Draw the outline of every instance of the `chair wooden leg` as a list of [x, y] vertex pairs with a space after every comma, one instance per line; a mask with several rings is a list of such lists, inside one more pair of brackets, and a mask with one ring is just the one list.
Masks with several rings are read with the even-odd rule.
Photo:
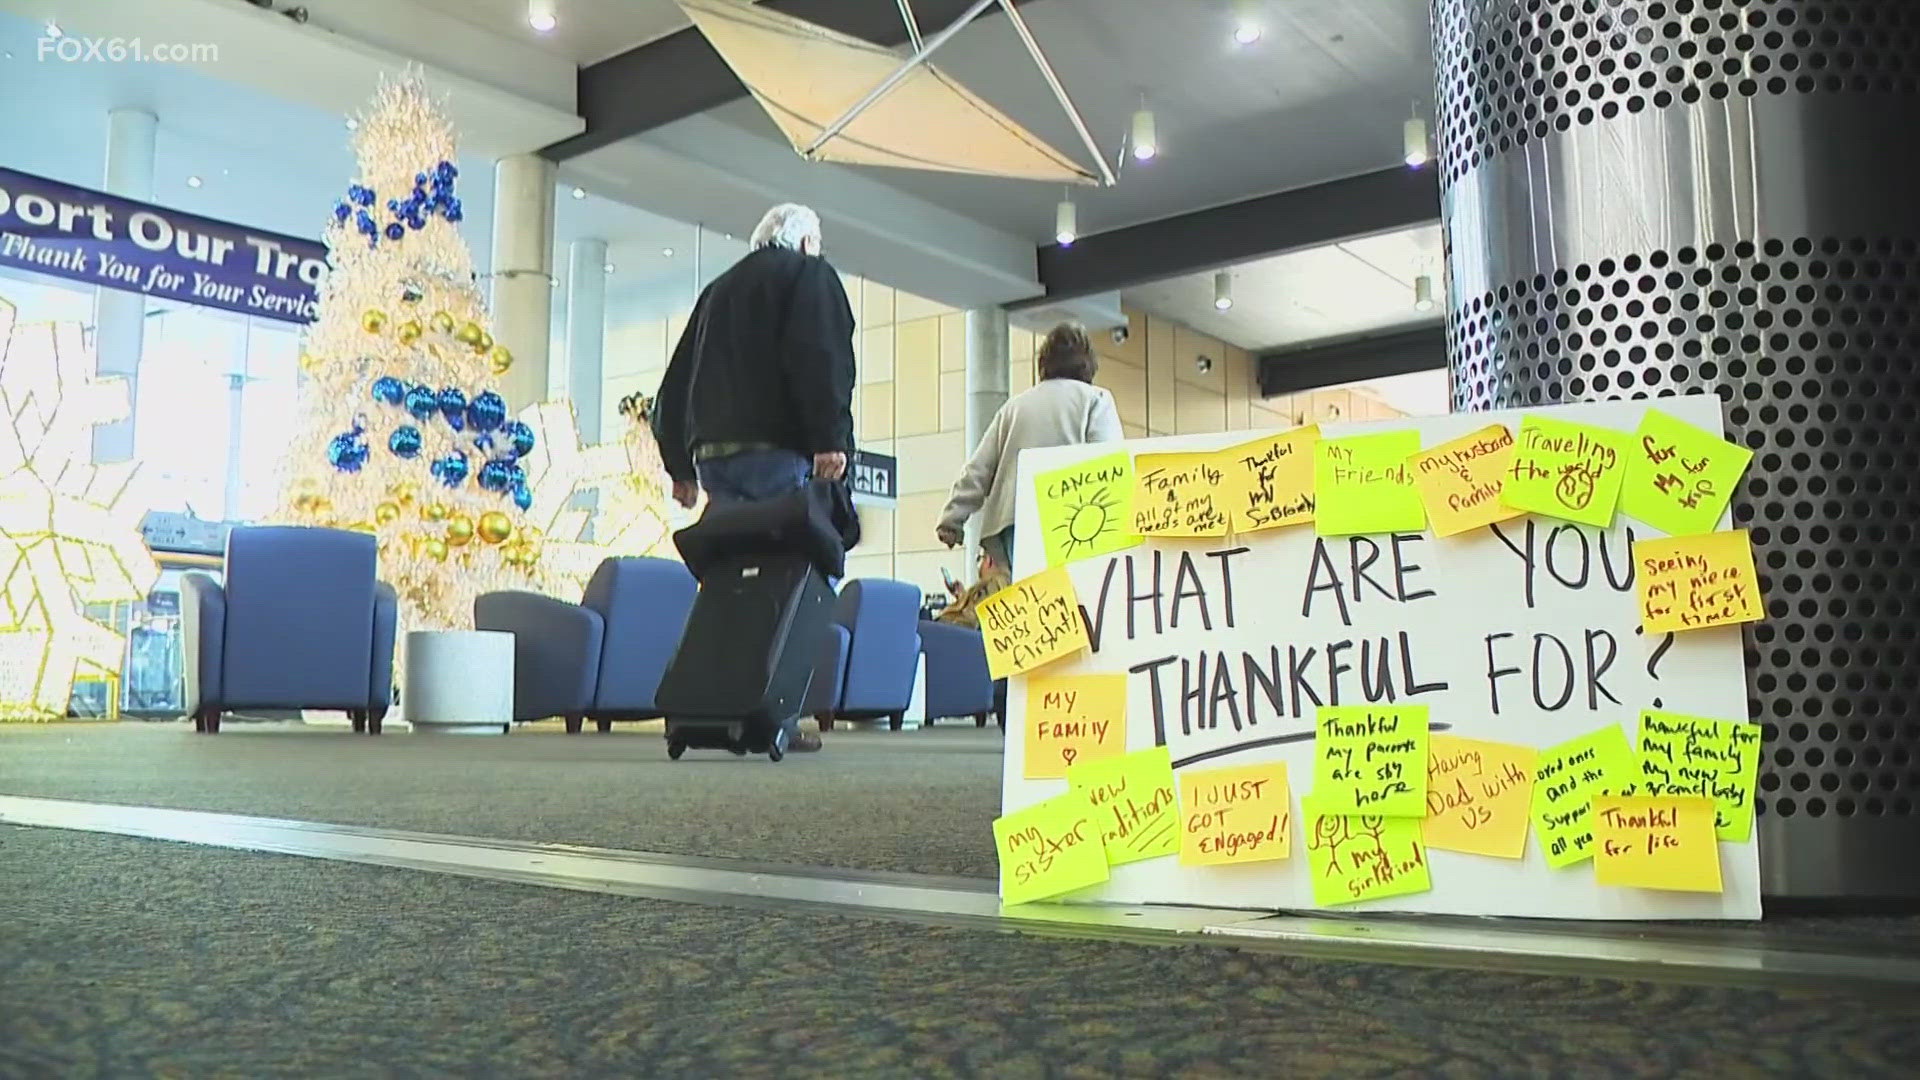
[[205, 731], [210, 734], [219, 734], [221, 717], [219, 709], [208, 709], [203, 711]]
[[976, 722], [976, 728], [985, 728], [988, 718], [988, 714], [983, 712], [975, 714], [974, 718]]
[[894, 714], [889, 717], [889, 730], [896, 731], [902, 730], [904, 722], [904, 714]]
[[206, 724], [205, 716], [203, 712], [195, 712], [194, 717], [195, 733], [205, 733], [207, 729]]
[[364, 733], [368, 725], [368, 713], [364, 710], [349, 710], [348, 715], [352, 726], [352, 730], [356, 733]]
[[596, 721], [597, 730], [601, 733], [610, 733], [613, 727], [613, 720], [601, 719]]
[[835, 722], [834, 718], [830, 715], [822, 715], [817, 718], [819, 730], [823, 732], [828, 732], [833, 730]]
[[380, 709], [369, 712], [367, 720], [368, 733], [372, 735], [380, 735], [386, 710]]
[[565, 731], [569, 734], [579, 734], [582, 730], [584, 721], [584, 717], [579, 715], [569, 715], [564, 718]]

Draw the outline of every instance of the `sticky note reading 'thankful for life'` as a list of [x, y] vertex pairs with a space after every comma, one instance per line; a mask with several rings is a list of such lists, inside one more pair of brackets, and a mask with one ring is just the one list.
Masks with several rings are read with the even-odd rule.
[[1425, 528], [1426, 513], [1406, 461], [1419, 450], [1419, 433], [1412, 429], [1321, 441], [1315, 444], [1315, 530], [1322, 535], [1354, 535], [1368, 533], [1414, 532]]
[[1428, 734], [1428, 709], [1426, 705], [1320, 706], [1316, 719], [1314, 796], [1323, 810], [1338, 813], [1418, 817], [1427, 813]]
[[1643, 629], [1651, 633], [1686, 631], [1759, 621], [1765, 617], [1748, 531], [1739, 530], [1686, 537], [1637, 541], [1633, 545]]
[[1754, 815], [1753, 803], [1761, 739], [1760, 727], [1750, 722], [1710, 719], [1649, 710], [1641, 713], [1637, 753], [1639, 765], [1636, 793], [1650, 795], [1702, 795], [1714, 801], [1716, 836], [1723, 841], [1745, 842], [1751, 832]]
[[1312, 522], [1315, 514], [1314, 447], [1320, 438], [1317, 426], [1309, 426], [1245, 443], [1220, 453], [1219, 457], [1227, 474], [1227, 505], [1230, 526], [1235, 533], [1246, 533]]
[[1717, 893], [1723, 891], [1718, 845], [1714, 833], [1712, 800], [1697, 796], [1602, 796], [1593, 801], [1596, 846], [1595, 881], [1602, 886]]
[[985, 641], [991, 678], [999, 679], [1027, 672], [1087, 649], [1089, 641], [1071, 578], [1065, 567], [1055, 567], [1017, 583], [981, 601], [975, 610]]
[[1603, 528], [1611, 523], [1626, 470], [1626, 450], [1630, 437], [1620, 431], [1532, 416], [1524, 419], [1500, 495], [1508, 507]]
[[1083, 793], [1093, 808], [1095, 825], [1100, 829], [1109, 865], [1116, 866], [1177, 853], [1180, 841], [1179, 818], [1170, 754], [1166, 747], [1160, 746], [1105, 760], [1076, 764], [1066, 772], [1071, 789]]
[[1124, 549], [1138, 544], [1141, 538], [1129, 529], [1131, 498], [1134, 485], [1134, 469], [1131, 454], [1122, 452], [1041, 474], [1034, 481], [1047, 566], [1055, 566]]
[[1310, 876], [1316, 903], [1329, 906], [1424, 892], [1432, 888], [1425, 844], [1421, 836], [1421, 823], [1417, 818], [1346, 815], [1328, 811], [1318, 805], [1316, 795], [1303, 798], [1302, 809], [1307, 825], [1307, 848]]
[[1595, 795], [1625, 788], [1635, 780], [1633, 756], [1623, 732], [1617, 725], [1609, 724], [1588, 734], [1539, 752], [1531, 808], [1536, 833], [1549, 867], [1562, 868], [1585, 860], [1593, 856], [1592, 809]]
[[1075, 763], [1119, 757], [1124, 751], [1126, 738], [1127, 674], [1049, 676], [1037, 673], [1028, 680], [1024, 772], [1026, 779], [1064, 778]]
[[1135, 462], [1136, 480], [1133, 495], [1133, 532], [1151, 536], [1190, 537], [1224, 536], [1228, 530], [1226, 470], [1218, 455], [1211, 453], [1185, 453], [1177, 454], [1141, 454]]
[[1044, 899], [1108, 880], [1109, 866], [1091, 806], [1084, 792], [1070, 792], [1000, 818], [992, 823], [1000, 865], [1000, 895], [1004, 904], [1012, 905]]
[[1435, 536], [1451, 536], [1519, 516], [1525, 511], [1504, 504], [1499, 496], [1515, 446], [1513, 435], [1504, 425], [1495, 424], [1415, 455], [1408, 462]]
[[1206, 770], [1188, 770], [1179, 774], [1179, 811], [1181, 819], [1180, 862], [1189, 866], [1260, 862], [1287, 858], [1290, 854], [1292, 814], [1290, 792], [1284, 763], [1272, 763]]
[[1512, 859], [1523, 857], [1539, 752], [1529, 747], [1435, 734], [1430, 736], [1426, 816], [1422, 823], [1423, 840], [1431, 848]]
[[1750, 450], [1658, 410], [1649, 409], [1628, 448], [1628, 465], [1620, 499], [1621, 511], [1674, 537], [1714, 531], [1753, 455]]

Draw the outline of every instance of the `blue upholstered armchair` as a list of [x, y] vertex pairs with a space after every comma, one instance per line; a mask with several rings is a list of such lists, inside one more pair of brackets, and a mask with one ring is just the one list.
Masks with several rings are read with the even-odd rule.
[[930, 727], [937, 718], [971, 717], [983, 728], [989, 714], [999, 713], [1002, 728], [1005, 715], [996, 708], [995, 685], [990, 675], [981, 631], [968, 627], [923, 620], [919, 627], [922, 652], [926, 660], [925, 723]]
[[618, 720], [658, 719], [654, 698], [661, 677], [677, 647], [697, 591], [696, 581], [682, 563], [654, 558], [613, 558], [601, 562], [578, 605], [527, 592], [495, 592], [475, 599], [475, 629], [513, 632], [515, 636], [515, 720], [524, 721], [563, 716], [568, 733], [578, 733], [590, 717], [604, 733]]
[[186, 700], [199, 732], [218, 733], [222, 713], [245, 709], [321, 709], [348, 711], [356, 730], [378, 734], [392, 698], [392, 664], [397, 621], [397, 600], [393, 588], [376, 580], [376, 540], [369, 534], [318, 528], [254, 527], [234, 529], [229, 535], [222, 583], [204, 574], [185, 574], [181, 586]]
[[[842, 587], [835, 611], [836, 632], [823, 644], [824, 655], [815, 676], [809, 711], [827, 723], [836, 720], [874, 720], [887, 717], [895, 731], [901, 727], [913, 693], [920, 647], [918, 620], [921, 595], [916, 587], [896, 581], [871, 579], [849, 581]], [[835, 695], [822, 692], [822, 688], [837, 689]]]

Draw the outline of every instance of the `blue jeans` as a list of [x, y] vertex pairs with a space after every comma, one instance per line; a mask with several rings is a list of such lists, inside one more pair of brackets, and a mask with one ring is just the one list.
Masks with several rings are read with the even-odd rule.
[[712, 505], [720, 506], [773, 499], [803, 487], [811, 477], [812, 459], [795, 452], [783, 450], [753, 450], [698, 462], [696, 468], [698, 478]]

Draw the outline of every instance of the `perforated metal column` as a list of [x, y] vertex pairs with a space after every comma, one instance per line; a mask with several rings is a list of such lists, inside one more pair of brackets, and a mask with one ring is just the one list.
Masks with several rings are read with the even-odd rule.
[[1470, 410], [1570, 401], [1636, 399], [1710, 390], [1724, 399], [1730, 434], [1757, 453], [1734, 514], [1755, 542], [1770, 617], [1748, 634], [1750, 714], [1765, 727], [1759, 818], [1765, 888], [1772, 897], [1920, 898], [1920, 580], [1920, 193], [1911, 143], [1920, 138], [1920, 0], [1434, 0], [1434, 30], [1450, 291], [1449, 340], [1455, 407]]

